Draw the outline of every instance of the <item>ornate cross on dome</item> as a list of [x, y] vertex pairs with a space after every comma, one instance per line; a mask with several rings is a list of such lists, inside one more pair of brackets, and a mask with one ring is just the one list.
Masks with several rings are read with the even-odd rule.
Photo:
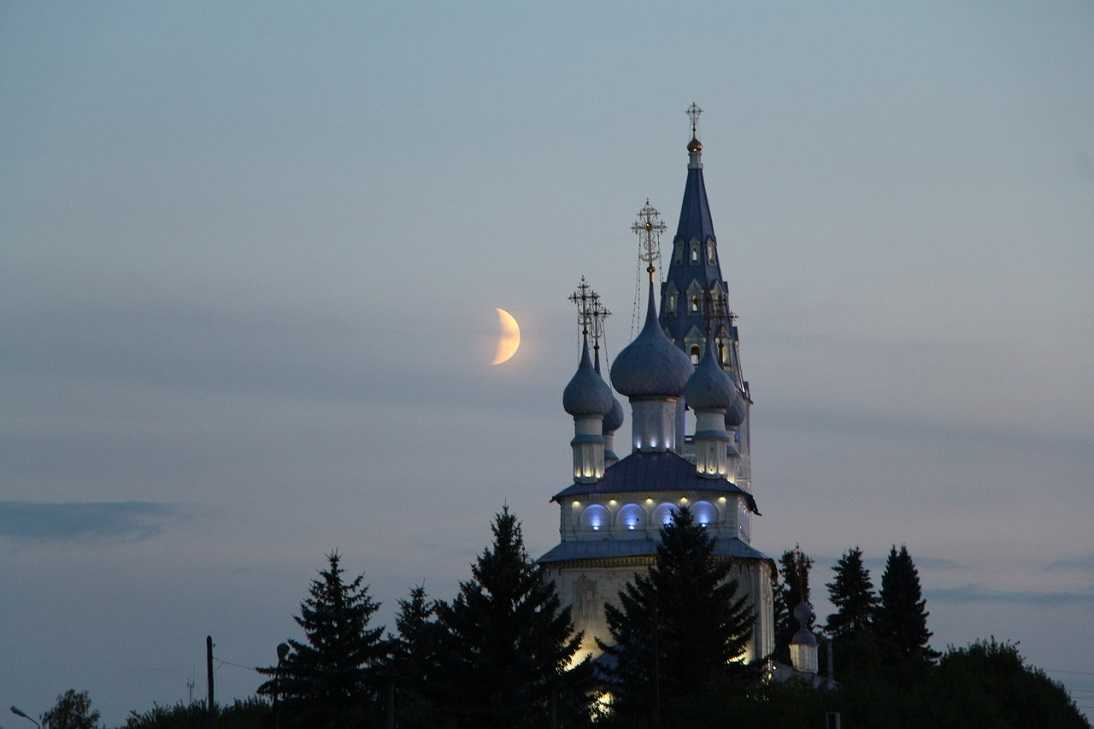
[[686, 111], [687, 114], [691, 120], [693, 138], [697, 138], [697, 128], [699, 116], [703, 113], [703, 110], [693, 101]]
[[583, 274], [576, 289], [568, 298], [577, 307], [578, 317], [578, 323], [581, 327], [583, 337], [587, 338], [590, 324], [595, 324], [593, 311], [594, 305], [600, 298], [591, 288]]
[[668, 228], [660, 219], [659, 212], [650, 203], [648, 197], [645, 204], [638, 214], [638, 220], [633, 224], [631, 229], [639, 237], [639, 258], [647, 263], [646, 270], [652, 283], [655, 270], [654, 261], [660, 259], [660, 236]]

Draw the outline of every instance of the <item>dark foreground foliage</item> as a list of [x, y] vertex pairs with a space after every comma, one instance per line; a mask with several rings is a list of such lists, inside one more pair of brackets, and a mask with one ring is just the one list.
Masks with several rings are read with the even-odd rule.
[[[133, 711], [121, 729], [205, 729], [210, 723], [204, 702], [195, 702], [187, 705], [181, 702], [171, 707], [155, 706], [149, 710], [142, 712]], [[216, 729], [265, 729], [273, 726], [271, 707], [267, 702], [256, 698], [251, 698], [244, 701], [237, 701], [230, 705], [217, 707], [216, 718]]]

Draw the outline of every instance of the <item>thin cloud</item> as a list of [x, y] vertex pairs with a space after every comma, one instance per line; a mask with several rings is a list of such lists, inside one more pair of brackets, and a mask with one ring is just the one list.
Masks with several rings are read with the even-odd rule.
[[1051, 607], [1076, 606], [1094, 608], [1094, 590], [1056, 591], [1015, 591], [995, 590], [970, 583], [964, 586], [926, 590], [927, 600], [955, 603], [969, 603], [998, 602]]
[[109, 541], [142, 541], [159, 535], [171, 524], [186, 518], [184, 511], [177, 504], [133, 501], [115, 502], [49, 502], [3, 501], [0, 505], [0, 538], [20, 541], [67, 542], [102, 540]]

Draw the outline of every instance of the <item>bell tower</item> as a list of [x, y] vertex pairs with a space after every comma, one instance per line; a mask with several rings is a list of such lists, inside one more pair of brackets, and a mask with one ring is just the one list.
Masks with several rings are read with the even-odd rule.
[[[660, 322], [671, 340], [691, 358], [693, 365], [698, 366], [705, 350], [708, 337], [712, 338], [712, 348], [719, 364], [732, 381], [741, 398], [740, 406], [726, 413], [726, 429], [730, 439], [729, 448], [735, 483], [751, 492], [749, 409], [752, 403], [748, 382], [742, 374], [736, 317], [730, 305], [728, 285], [722, 274], [720, 254], [705, 186], [702, 158], [703, 147], [698, 135], [701, 108], [693, 102], [687, 109], [691, 127], [691, 138], [687, 145], [688, 161], [684, 193], [665, 280], [662, 284]], [[684, 397], [676, 412], [679, 452], [689, 458], [694, 458], [694, 433], [686, 434], [686, 410], [692, 410]], [[708, 303], [717, 314], [708, 320]]]

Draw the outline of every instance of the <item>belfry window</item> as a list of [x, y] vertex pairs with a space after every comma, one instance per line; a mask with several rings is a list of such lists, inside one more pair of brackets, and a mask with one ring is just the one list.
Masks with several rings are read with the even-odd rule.
[[697, 344], [691, 347], [690, 354], [691, 361], [693, 365], [698, 365], [700, 361], [700, 348]]
[[714, 265], [717, 263], [716, 256], [716, 249], [715, 244], [713, 240], [707, 242], [708, 252], [707, 258], [709, 265]]
[[700, 259], [700, 250], [698, 242], [692, 242], [691, 246], [690, 255], [690, 262], [693, 264], [698, 264]]
[[690, 311], [693, 313], [698, 313], [700, 310], [700, 297], [696, 296], [692, 296], [690, 304]]

